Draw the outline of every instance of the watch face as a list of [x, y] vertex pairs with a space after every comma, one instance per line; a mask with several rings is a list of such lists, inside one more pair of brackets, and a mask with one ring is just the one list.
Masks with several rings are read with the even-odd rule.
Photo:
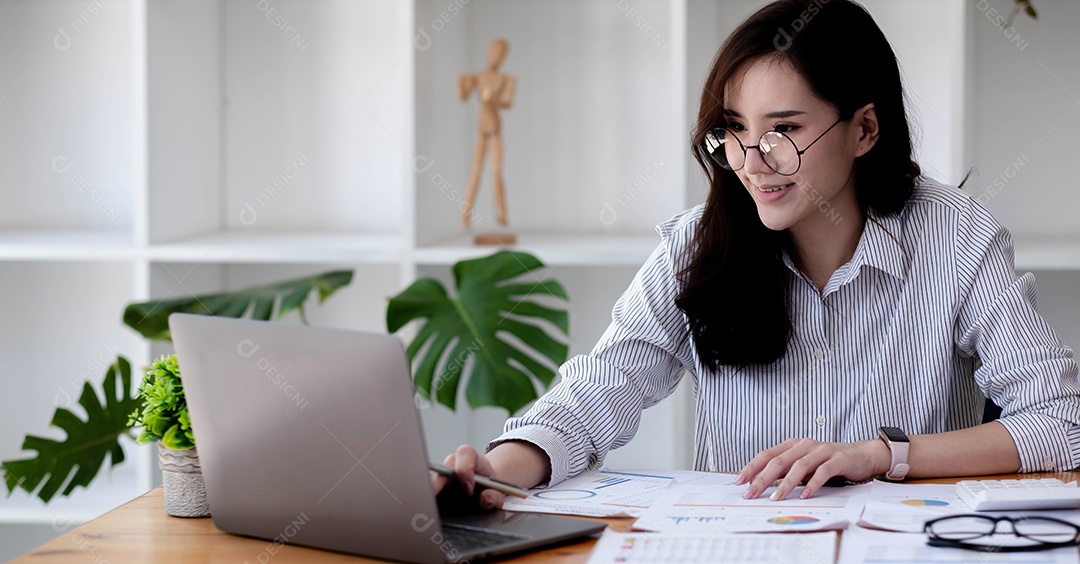
[[910, 442], [905, 434], [899, 427], [880, 427], [878, 432], [892, 442]]

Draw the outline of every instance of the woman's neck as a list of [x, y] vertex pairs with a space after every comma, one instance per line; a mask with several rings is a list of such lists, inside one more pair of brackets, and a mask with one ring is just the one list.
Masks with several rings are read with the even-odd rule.
[[811, 279], [821, 293], [834, 272], [853, 257], [864, 228], [866, 217], [853, 197], [839, 201], [837, 197], [829, 204], [834, 204], [829, 213], [813, 214], [789, 229], [792, 244], [797, 255], [794, 259], [799, 268]]

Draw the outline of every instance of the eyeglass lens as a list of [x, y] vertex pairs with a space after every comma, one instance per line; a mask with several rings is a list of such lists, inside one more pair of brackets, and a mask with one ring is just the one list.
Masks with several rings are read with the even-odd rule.
[[1039, 540], [1048, 543], [1059, 543], [1072, 541], [1076, 538], [1077, 534], [1076, 530], [1064, 524], [1045, 519], [1035, 518], [1027, 518], [1014, 522], [1014, 529], [1018, 535]]
[[[764, 161], [771, 169], [780, 174], [790, 175], [795, 173], [799, 167], [799, 157], [798, 150], [791, 139], [776, 131], [768, 131], [763, 134], [759, 141], [757, 148]], [[756, 150], [745, 147], [733, 133], [725, 129], [717, 129], [706, 134], [705, 146], [711, 157], [720, 165], [734, 171], [740, 170], [745, 164], [747, 150]]]

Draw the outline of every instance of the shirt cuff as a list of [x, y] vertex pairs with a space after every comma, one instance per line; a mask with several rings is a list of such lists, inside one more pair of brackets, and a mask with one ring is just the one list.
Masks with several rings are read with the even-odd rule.
[[569, 463], [570, 455], [565, 443], [556, 431], [537, 425], [529, 425], [508, 431], [492, 441], [487, 445], [486, 452], [490, 451], [497, 446], [510, 440], [520, 440], [531, 443], [545, 452], [550, 460], [551, 468], [551, 477], [549, 482], [535, 486], [542, 489], [563, 481], [569, 477]]
[[1080, 463], [1080, 428], [1055, 418], [1035, 413], [1017, 413], [997, 420], [1005, 427], [1012, 437], [1017, 447], [1021, 462], [1020, 472], [1048, 472], [1074, 470]]

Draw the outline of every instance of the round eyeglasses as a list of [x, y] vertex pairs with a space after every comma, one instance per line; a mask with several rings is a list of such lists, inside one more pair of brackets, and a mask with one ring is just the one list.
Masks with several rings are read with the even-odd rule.
[[845, 120], [841, 117], [803, 149], [799, 150], [792, 139], [785, 134], [774, 130], [767, 131], [761, 136], [757, 145], [745, 146], [733, 132], [724, 128], [715, 128], [707, 132], [703, 141], [703, 147], [712, 160], [725, 169], [735, 171], [742, 169], [745, 165], [747, 150], [756, 149], [768, 167], [780, 175], [787, 176], [794, 175], [801, 166], [801, 156], [836, 125]]
[[[951, 547], [990, 552], [1023, 552], [1044, 550], [1077, 545], [1080, 541], [1080, 527], [1070, 522], [1050, 517], [997, 517], [973, 514], [965, 514], [938, 518], [926, 522], [923, 530], [929, 535], [928, 544], [932, 546]], [[1000, 522], [1009, 522], [1013, 531], [998, 531]]]

